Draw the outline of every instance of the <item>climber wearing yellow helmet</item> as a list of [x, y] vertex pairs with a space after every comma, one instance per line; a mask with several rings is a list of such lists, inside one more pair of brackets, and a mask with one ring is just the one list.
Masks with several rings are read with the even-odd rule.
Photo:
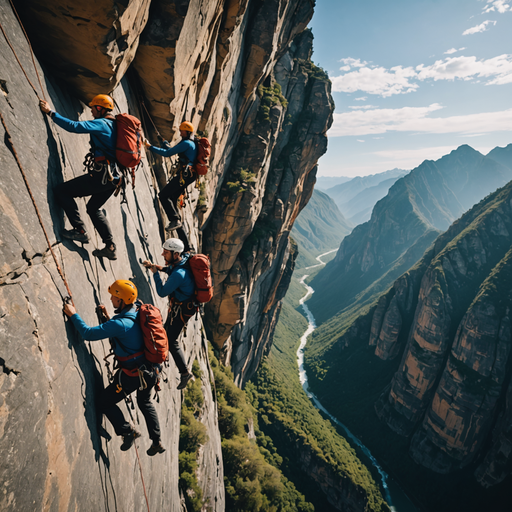
[[138, 295], [136, 286], [130, 280], [116, 280], [108, 289], [116, 315], [110, 320], [105, 307], [101, 304], [97, 309], [106, 321], [95, 327], [88, 326], [78, 313], [73, 305], [66, 303], [63, 310], [84, 340], [92, 341], [110, 339], [113, 351], [119, 366], [111, 384], [101, 391], [97, 399], [98, 412], [107, 416], [118, 436], [123, 436], [122, 451], [128, 450], [141, 434], [127, 421], [117, 404], [137, 389], [137, 403], [145, 419], [149, 435], [153, 442], [152, 446], [147, 450], [148, 455], [152, 456], [165, 451], [161, 443], [161, 434], [157, 413], [151, 398], [151, 392], [157, 381], [161, 366], [150, 362], [145, 358], [143, 333], [138, 318], [136, 302]]
[[90, 134], [90, 141], [91, 149], [85, 160], [87, 174], [70, 180], [59, 185], [54, 189], [56, 201], [64, 210], [72, 226], [72, 230], [63, 230], [61, 234], [65, 238], [83, 243], [89, 242], [84, 223], [81, 218], [75, 198], [92, 196], [87, 204], [87, 211], [97, 231], [105, 245], [103, 249], [93, 251], [94, 255], [107, 258], [113, 260], [117, 259], [115, 246], [111, 229], [104, 213], [101, 208], [114, 193], [119, 182], [120, 178], [115, 162], [116, 142], [116, 123], [111, 111], [115, 108], [113, 100], [109, 95], [101, 94], [94, 97], [90, 103], [93, 120], [89, 121], [74, 121], [66, 118], [52, 110], [48, 102], [41, 100], [40, 107], [56, 124], [68, 132], [80, 134]]

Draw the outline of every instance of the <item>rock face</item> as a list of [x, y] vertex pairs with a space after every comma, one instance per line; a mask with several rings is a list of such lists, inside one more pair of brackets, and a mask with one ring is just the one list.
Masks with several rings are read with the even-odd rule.
[[[242, 383], [254, 373], [261, 357], [269, 348], [268, 337], [275, 324], [279, 303], [290, 282], [283, 279], [290, 261], [288, 247], [289, 233], [296, 217], [311, 195], [316, 173], [316, 161], [326, 148], [325, 133], [331, 122], [330, 84], [323, 75], [319, 78], [311, 75], [304, 61], [310, 57], [312, 36], [306, 31], [291, 46], [276, 65], [273, 86], [260, 88], [261, 99], [255, 103], [243, 129], [243, 135], [235, 149], [226, 183], [219, 193], [217, 204], [205, 233], [205, 245], [211, 255], [217, 294], [209, 305], [208, 325], [215, 343], [226, 350], [226, 358], [230, 360], [237, 380]], [[271, 104], [266, 116], [265, 101]]]
[[[360, 317], [332, 346], [330, 358], [341, 348], [364, 342], [375, 348], [375, 355], [386, 361], [401, 356], [397, 370], [375, 405], [376, 413], [393, 431], [410, 439], [409, 454], [415, 462], [438, 473], [458, 472], [472, 463], [476, 480], [487, 488], [500, 482], [510, 473], [510, 415], [509, 404], [512, 352], [510, 312], [512, 305], [511, 287], [512, 283], [512, 182], [486, 198], [464, 215], [439, 237], [417, 265], [401, 276], [365, 315]], [[338, 374], [344, 370], [335, 365]]]
[[[435, 162], [427, 160], [393, 185], [386, 196], [375, 205], [370, 221], [358, 226], [342, 242], [335, 259], [322, 270], [311, 283], [316, 292], [307, 304], [320, 323], [353, 305], [354, 301], [364, 302], [368, 296], [383, 290], [418, 261], [437, 235], [474, 204], [512, 178], [512, 160], [505, 150], [497, 160], [490, 156], [485, 156], [465, 145]], [[380, 288], [369, 293], [377, 281]]]
[[[18, 3], [28, 35], [44, 68], [36, 60], [45, 95], [57, 111], [70, 119], [86, 119], [90, 116], [77, 99], [87, 100], [96, 93], [112, 91], [119, 109], [142, 118], [149, 137], [155, 136], [144, 107], [154, 116], [155, 124], [169, 140], [176, 139], [178, 123], [186, 119], [208, 133], [213, 145], [211, 170], [200, 189], [192, 189], [182, 216], [195, 247], [211, 256], [217, 292], [205, 316], [209, 337], [224, 350], [225, 364], [232, 364], [239, 385], [255, 372], [262, 354], [270, 348], [272, 334], [294, 262], [288, 236], [295, 219], [312, 194], [317, 160], [326, 149], [326, 135], [333, 107], [327, 77], [310, 63], [312, 35], [303, 31], [313, 13], [310, 0], [282, 1], [157, 2], [139, 1], [78, 6], [51, 0], [45, 3], [29, 0]], [[109, 347], [107, 342], [84, 343], [60, 312], [67, 289], [57, 271], [13, 153], [14, 148], [24, 169], [48, 236], [80, 314], [90, 324], [96, 324], [95, 305], [108, 301], [107, 287], [116, 277], [133, 279], [143, 301], [155, 303], [163, 312], [167, 305], [156, 294], [151, 276], [139, 264], [144, 258], [160, 262], [162, 225], [167, 221], [159, 215], [157, 191], [166, 182], [169, 163], [153, 156], [144, 157], [134, 193], [128, 186], [126, 205], [112, 198], [104, 207], [113, 229], [119, 255], [115, 262], [101, 262], [90, 254], [99, 239], [84, 247], [60, 238], [64, 219], [52, 193], [56, 184], [82, 174], [82, 159], [88, 148], [88, 137], [64, 132], [39, 112], [38, 101], [5, 40], [0, 38], [0, 109], [11, 137], [2, 136], [0, 204], [2, 231], [0, 246], [0, 419], [3, 493], [0, 499], [1, 510], [84, 509], [142, 510], [146, 506], [141, 480], [142, 471], [151, 510], [182, 510], [182, 492], [178, 484], [178, 444], [181, 395], [176, 391], [177, 371], [171, 362], [158, 408], [166, 453], [150, 459], [142, 451], [150, 444], [145, 436], [139, 443], [141, 469], [134, 451], [120, 452], [117, 437], [108, 442], [98, 436], [94, 398], [97, 390], [108, 381], [103, 359]], [[196, 415], [207, 427], [208, 439], [198, 454], [198, 478], [208, 510], [224, 510], [223, 468], [215, 400], [207, 358], [205, 332], [199, 319], [192, 322], [182, 340], [190, 364], [197, 359], [203, 375], [204, 406]], [[7, 0], [0, 0], [0, 21], [32, 83], [39, 89], [28, 46]], [[95, 233], [81, 200], [78, 204], [90, 234]], [[133, 60], [133, 72], [125, 73]], [[103, 426], [113, 434], [107, 421]]]
[[151, 0], [129, 0], [125, 2], [118, 2], [110, 0], [101, 0], [91, 3], [75, 2], [68, 0], [53, 0], [49, 2], [42, 0], [19, 0], [14, 2], [30, 37], [32, 45], [41, 59], [51, 68], [53, 73], [67, 82], [83, 101], [89, 100], [96, 94], [111, 92], [120, 82], [134, 58], [138, 47], [140, 35], [146, 24]]

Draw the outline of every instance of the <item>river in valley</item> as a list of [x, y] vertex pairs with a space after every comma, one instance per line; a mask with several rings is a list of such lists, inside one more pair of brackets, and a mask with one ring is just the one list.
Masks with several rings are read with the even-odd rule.
[[[409, 499], [395, 481], [390, 478], [367, 448], [347, 428], [324, 407], [313, 393], [309, 391], [307, 374], [304, 368], [304, 350], [308, 338], [316, 328], [315, 318], [305, 303], [305, 302], [315, 291], [303, 281], [310, 275], [304, 275], [300, 281], [307, 291], [306, 295], [299, 301], [303, 309], [308, 322], [308, 327], [302, 336], [300, 341], [300, 345], [297, 351], [297, 356], [300, 382], [309, 399], [312, 401], [313, 405], [331, 419], [331, 421], [342, 428], [349, 439], [361, 449], [367, 459], [362, 461], [367, 465], [373, 465], [377, 470], [380, 475], [382, 487], [384, 490], [384, 497], [393, 512], [418, 512], [417, 508]], [[317, 257], [318, 264], [305, 268], [308, 270], [326, 264], [320, 259], [338, 250], [336, 248]]]

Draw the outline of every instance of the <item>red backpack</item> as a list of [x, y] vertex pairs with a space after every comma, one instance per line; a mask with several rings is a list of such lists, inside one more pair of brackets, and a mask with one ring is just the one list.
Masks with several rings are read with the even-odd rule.
[[213, 287], [210, 266], [210, 260], [208, 256], [203, 254], [192, 255], [188, 260], [188, 262], [194, 278], [195, 284], [195, 293], [197, 302], [206, 303], [212, 299], [214, 290]]
[[198, 151], [195, 162], [193, 166], [193, 170], [200, 176], [207, 174], [209, 167], [209, 161], [211, 144], [207, 138], [202, 137], [195, 140]]
[[141, 122], [135, 117], [126, 113], [116, 115], [117, 134], [116, 147], [116, 161], [122, 166], [128, 168], [135, 168], [140, 162], [141, 158], [143, 137], [142, 136]]
[[144, 350], [145, 356], [148, 361], [154, 363], [161, 364], [168, 358], [168, 339], [163, 324], [161, 314], [158, 308], [150, 304], [142, 304], [139, 309], [139, 322], [143, 333], [144, 343]]

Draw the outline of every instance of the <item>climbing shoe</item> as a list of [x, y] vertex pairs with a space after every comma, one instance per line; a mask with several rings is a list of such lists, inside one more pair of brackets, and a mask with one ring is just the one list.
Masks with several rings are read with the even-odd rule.
[[181, 377], [180, 382], [177, 388], [179, 390], [181, 390], [185, 388], [190, 380], [195, 380], [195, 379], [192, 373], [188, 373], [184, 374], [181, 374]]
[[87, 234], [84, 230], [76, 229], [78, 228], [74, 228], [70, 230], [63, 230], [61, 234], [65, 238], [71, 240], [77, 241], [83, 243], [87, 243], [89, 242], [89, 238]]
[[130, 449], [137, 438], [141, 437], [141, 433], [137, 431], [134, 428], [130, 433], [123, 435], [123, 442], [120, 448], [122, 451], [126, 451]]
[[106, 245], [102, 250], [97, 249], [93, 251], [93, 255], [97, 257], [106, 258], [110, 260], [116, 260], [117, 258], [116, 252], [116, 248], [114, 244], [112, 244], [109, 246]]
[[156, 442], [157, 441], [153, 441], [153, 443], [151, 446], [147, 451], [148, 456], [153, 456], [159, 453], [161, 453], [165, 452], [165, 448], [162, 445], [160, 441]]

